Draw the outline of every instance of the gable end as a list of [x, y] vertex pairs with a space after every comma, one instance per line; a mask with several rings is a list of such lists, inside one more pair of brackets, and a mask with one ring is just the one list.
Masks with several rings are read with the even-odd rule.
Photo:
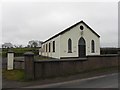
[[63, 34], [71, 29], [81, 23], [82, 23], [88, 28], [99, 38], [100, 36], [87, 25], [84, 21], [81, 21], [73, 25], [61, 32], [55, 35], [43, 42], [44, 43], [62, 34]]

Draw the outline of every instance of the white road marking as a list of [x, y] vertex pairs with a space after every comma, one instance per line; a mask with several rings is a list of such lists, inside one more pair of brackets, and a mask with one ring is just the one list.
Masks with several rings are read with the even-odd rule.
[[42, 85], [33, 86], [25, 87], [21, 87], [24, 88], [47, 88], [61, 85], [66, 84], [75, 83], [89, 80], [101, 78], [111, 76], [117, 75], [119, 73], [112, 73], [114, 74], [109, 74], [105, 75], [92, 77], [83, 79], [75, 80], [63, 82], [50, 84]]

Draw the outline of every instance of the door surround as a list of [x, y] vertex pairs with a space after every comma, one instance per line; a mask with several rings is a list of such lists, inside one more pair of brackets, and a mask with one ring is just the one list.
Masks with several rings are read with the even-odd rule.
[[82, 37], [81, 37], [78, 42], [78, 56], [79, 58], [83, 58], [86, 57], [86, 43], [84, 38]]

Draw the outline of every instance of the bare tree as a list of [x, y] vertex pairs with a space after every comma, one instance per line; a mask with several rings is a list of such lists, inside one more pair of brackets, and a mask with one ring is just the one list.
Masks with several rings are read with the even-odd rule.
[[34, 40], [32, 40], [28, 42], [29, 46], [32, 47], [37, 47], [38, 45], [38, 43]]
[[2, 43], [2, 48], [12, 48], [13, 47], [12, 43], [4, 43], [3, 45]]

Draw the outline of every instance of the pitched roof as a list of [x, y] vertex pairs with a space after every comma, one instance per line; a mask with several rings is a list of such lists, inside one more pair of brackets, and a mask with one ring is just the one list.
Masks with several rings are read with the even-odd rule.
[[88, 27], [86, 28], [88, 28], [98, 37], [100, 37], [97, 33], [90, 28], [84, 21], [81, 21], [77, 23], [64, 30], [59, 33], [55, 35], [43, 42], [44, 43], [60, 35], [68, 31], [79, 24], [82, 23], [86, 26]]

